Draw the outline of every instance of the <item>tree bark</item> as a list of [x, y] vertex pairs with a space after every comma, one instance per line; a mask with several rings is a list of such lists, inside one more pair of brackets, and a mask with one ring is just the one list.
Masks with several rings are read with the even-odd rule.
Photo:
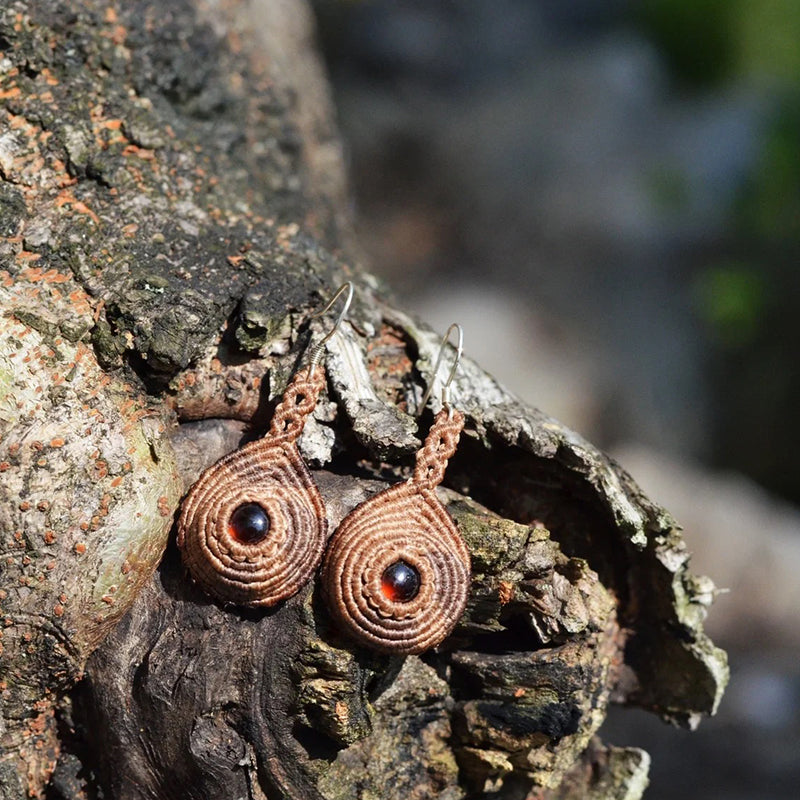
[[274, 610], [246, 611], [214, 602], [197, 589], [182, 566], [171, 533], [181, 496], [206, 465], [263, 431], [272, 407], [321, 324], [308, 316], [346, 278], [357, 284], [349, 321], [329, 343], [325, 366], [328, 386], [300, 442], [325, 500], [330, 531], [360, 501], [405, 476], [431, 416], [413, 417], [437, 352], [437, 336], [395, 307], [370, 276], [356, 266], [342, 162], [322, 70], [313, 49], [309, 9], [299, 0], [174, 0], [170, 3], [18, 0], [0, 10], [0, 466], [2, 566], [0, 684], [0, 782], [4, 797], [92, 798], [392, 798], [425, 797], [637, 798], [646, 787], [648, 758], [642, 750], [605, 745], [595, 736], [610, 702], [639, 706], [690, 728], [716, 708], [728, 676], [725, 657], [703, 634], [702, 621], [715, 592], [710, 580], [691, 576], [678, 526], [615, 463], [558, 422], [522, 404], [467, 358], [452, 389], [452, 402], [467, 415], [467, 426], [440, 493], [472, 553], [473, 579], [468, 609], [451, 637], [432, 653], [403, 657], [371, 654], [340, 637], [328, 619], [316, 580]]

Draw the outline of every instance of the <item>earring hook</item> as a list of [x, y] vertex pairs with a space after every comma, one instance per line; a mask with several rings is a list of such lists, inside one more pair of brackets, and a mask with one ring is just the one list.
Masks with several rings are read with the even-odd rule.
[[463, 348], [463, 330], [460, 324], [454, 322], [448, 328], [441, 342], [439, 350], [428, 387], [420, 403], [418, 415], [424, 410], [432, 392], [434, 382], [445, 351], [445, 347], [449, 340], [453, 330], [458, 331], [455, 359], [442, 389], [442, 405], [449, 408], [450, 394], [450, 388], [453, 381], [459, 364], [461, 359]]
[[319, 362], [324, 349], [325, 345], [339, 328], [346, 315], [351, 303], [354, 291], [352, 282], [348, 281], [340, 286], [324, 308], [310, 315], [311, 319], [317, 318], [327, 313], [343, 293], [347, 292], [347, 296], [345, 300], [344, 305], [338, 317], [330, 330], [319, 342], [312, 346], [309, 361], [309, 373], [313, 372]]

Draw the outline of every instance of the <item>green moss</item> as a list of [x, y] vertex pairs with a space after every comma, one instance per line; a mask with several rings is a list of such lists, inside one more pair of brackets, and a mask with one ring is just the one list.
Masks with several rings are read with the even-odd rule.
[[4, 181], [0, 181], [0, 237], [14, 237], [18, 233], [20, 222], [27, 216], [24, 198], [20, 192]]
[[235, 339], [243, 350], [254, 352], [276, 338], [286, 322], [286, 314], [276, 314], [268, 309], [265, 303], [265, 295], [257, 291], [250, 291], [243, 300], [240, 306], [235, 329]]
[[535, 528], [515, 523], [509, 520], [490, 515], [467, 498], [448, 505], [448, 509], [457, 523], [459, 530], [470, 550], [474, 572], [496, 574], [522, 559], [526, 546], [533, 541], [543, 541], [549, 539], [549, 533], [543, 528]]
[[8, 395], [14, 383], [14, 369], [12, 363], [9, 361], [0, 362], [0, 403], [3, 403]]
[[125, 349], [124, 341], [118, 336], [113, 333], [109, 324], [104, 317], [100, 317], [91, 332], [91, 340], [100, 364], [106, 368], [119, 366], [121, 362], [121, 356]]

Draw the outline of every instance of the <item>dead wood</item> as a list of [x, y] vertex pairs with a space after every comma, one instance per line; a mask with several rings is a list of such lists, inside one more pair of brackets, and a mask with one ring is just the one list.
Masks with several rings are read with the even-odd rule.
[[560, 423], [522, 404], [467, 360], [452, 393], [468, 424], [441, 491], [473, 556], [473, 585], [467, 612], [452, 636], [435, 652], [403, 658], [371, 654], [340, 638], [327, 617], [316, 580], [273, 611], [244, 611], [213, 602], [195, 587], [180, 563], [171, 530], [181, 495], [203, 467], [260, 431], [317, 326], [308, 315], [345, 278], [358, 286], [350, 321], [329, 345], [326, 392], [300, 443], [327, 504], [330, 529], [359, 501], [407, 474], [422, 432], [413, 416], [436, 352], [437, 337], [394, 306], [355, 262], [342, 165], [323, 76], [313, 51], [309, 10], [299, 1], [54, 2], [17, 0], [0, 9], [0, 540], [2, 548], [0, 691], [0, 784], [6, 798], [275, 798], [542, 797], [640, 797], [649, 759], [641, 750], [606, 747], [595, 737], [609, 702], [640, 706], [688, 727], [715, 710], [728, 675], [724, 656], [702, 632], [714, 585], [687, 572], [688, 555], [673, 519], [645, 497], [620, 467]]

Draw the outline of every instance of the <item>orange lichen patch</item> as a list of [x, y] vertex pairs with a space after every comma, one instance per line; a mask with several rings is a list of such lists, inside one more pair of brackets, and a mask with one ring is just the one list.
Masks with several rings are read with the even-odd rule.
[[86, 214], [98, 225], [100, 221], [99, 218], [84, 202], [77, 199], [67, 189], [63, 189], [55, 199], [55, 205], [59, 208], [69, 204], [77, 213]]
[[515, 588], [513, 583], [505, 581], [500, 581], [498, 588], [498, 595], [501, 605], [504, 605], [511, 601], [514, 595]]
[[3, 472], [10, 468], [11, 464], [7, 461], [3, 461], [1, 462], [0, 463], [0, 472]]
[[134, 156], [143, 160], [155, 160], [155, 154], [153, 150], [140, 147], [129, 143], [122, 151], [122, 156]]
[[382, 378], [385, 384], [389, 378], [396, 387], [411, 372], [413, 365], [408, 353], [405, 341], [401, 333], [389, 325], [383, 325], [378, 335], [368, 344], [368, 369]]
[[105, 15], [105, 22], [114, 26], [111, 32], [110, 37], [113, 42], [118, 45], [123, 44], [127, 36], [127, 29], [122, 25], [118, 24], [118, 18], [115, 11], [111, 8], [107, 8]]
[[44, 534], [44, 540], [46, 544], [53, 544], [56, 540], [56, 536], [53, 530], [46, 530]]
[[169, 499], [163, 495], [158, 498], [157, 504], [157, 508], [160, 515], [164, 517], [168, 517], [171, 513], [171, 509], [169, 503]]
[[22, 116], [9, 113], [8, 116], [8, 124], [9, 128], [16, 130], [24, 128], [29, 131], [34, 131], [34, 126], [29, 121]]
[[56, 604], [53, 609], [53, 612], [55, 616], [59, 617], [63, 616], [63, 615], [65, 611], [64, 606], [60, 604]]
[[126, 238], [131, 238], [135, 235], [139, 228], [139, 225], [135, 223], [131, 223], [122, 227], [122, 232]]
[[6, 90], [0, 90], [0, 100], [7, 99], [11, 99], [16, 98], [21, 96], [21, 91], [18, 86], [14, 86]]
[[75, 553], [81, 555], [85, 553], [87, 548], [86, 549], [86, 544], [82, 542], [77, 542], [74, 548]]
[[115, 600], [111, 595], [107, 594], [101, 597], [101, 601], [109, 605], [113, 605], [115, 602]]
[[[76, 289], [67, 296], [70, 304], [77, 315], [88, 315], [92, 313], [92, 305], [89, 296], [81, 289]], [[79, 345], [76, 353], [75, 364], [85, 355], [86, 349], [85, 345]], [[93, 321], [97, 321], [97, 316], [95, 316]]]
[[514, 691], [513, 696], [518, 699], [526, 695], [526, 690], [523, 688], [518, 688]]
[[123, 479], [122, 476], [118, 476], [114, 478], [113, 478], [109, 485], [112, 487], [117, 487], [121, 484]]
[[58, 438], [53, 438], [50, 442], [50, 446], [54, 448], [59, 448], [65, 446], [65, 440], [62, 438], [56, 437]]
[[295, 223], [290, 223], [290, 224], [279, 226], [277, 230], [276, 240], [279, 246], [284, 250], [288, 251], [290, 248], [292, 238], [296, 236], [299, 231], [299, 226]]
[[49, 68], [45, 67], [41, 71], [41, 76], [44, 80], [47, 85], [54, 86], [59, 84], [58, 80], [53, 74]]
[[244, 259], [244, 256], [240, 255], [227, 256], [227, 260], [231, 266], [238, 267]]
[[76, 200], [73, 204], [73, 208], [79, 213], [87, 215], [91, 218], [94, 222], [99, 224], [99, 218], [86, 204], [81, 201]]
[[[62, 273], [52, 268], [41, 273], [41, 281], [47, 284], [58, 284], [67, 282], [72, 279], [72, 275]], [[36, 268], [31, 268], [24, 272], [32, 272], [36, 270]]]
[[17, 253], [15, 257], [18, 262], [28, 262], [35, 261], [41, 258], [41, 254], [36, 252], [26, 251], [23, 250]]
[[339, 718], [341, 722], [346, 723], [349, 719], [349, 709], [346, 703], [342, 701], [337, 701], [335, 705], [335, 715]]
[[24, 512], [28, 510], [32, 507], [31, 506], [30, 502], [26, 501], [22, 501], [19, 505], [19, 510]]

